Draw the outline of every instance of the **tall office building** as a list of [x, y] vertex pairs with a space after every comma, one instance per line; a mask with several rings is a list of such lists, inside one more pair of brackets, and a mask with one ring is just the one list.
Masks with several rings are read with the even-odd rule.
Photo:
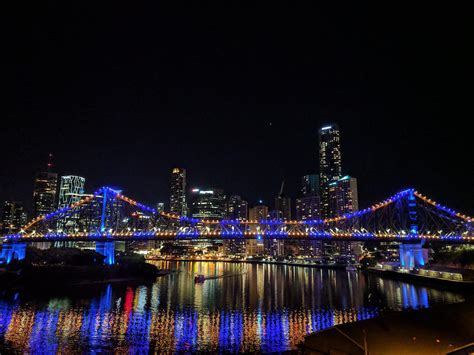
[[329, 211], [331, 217], [339, 216], [344, 214], [353, 212], [359, 209], [358, 202], [357, 179], [349, 176], [344, 176], [338, 180], [333, 182], [329, 184]]
[[319, 195], [319, 176], [316, 174], [311, 174], [307, 175], [302, 176], [302, 183], [301, 192], [303, 196], [310, 196]]
[[27, 221], [27, 214], [24, 207], [23, 203], [19, 202], [15, 202], [5, 201], [3, 206], [2, 221], [2, 234], [9, 234], [16, 233], [20, 231], [21, 227], [25, 225]]
[[47, 171], [37, 173], [35, 179], [34, 183], [33, 200], [33, 218], [53, 212], [55, 210], [56, 204], [57, 187], [58, 177], [56, 173], [51, 172], [52, 164], [52, 154], [49, 154], [49, 160], [47, 166]]
[[186, 170], [182, 168], [173, 168], [171, 176], [171, 184], [170, 207], [170, 212], [183, 216], [187, 216], [186, 191]]
[[[358, 211], [358, 202], [357, 179], [348, 176], [344, 176], [336, 181], [329, 183], [329, 213], [330, 217], [334, 217], [353, 212]], [[333, 252], [337, 263], [351, 263], [356, 261], [361, 252], [361, 242], [353, 242], [341, 241], [334, 243], [334, 248]]]
[[226, 212], [225, 200], [225, 196], [223, 190], [219, 189], [192, 189], [192, 217], [198, 218], [221, 219], [225, 217]]
[[237, 195], [233, 195], [229, 197], [226, 206], [226, 218], [233, 220], [244, 220], [248, 218], [248, 203], [239, 196]]
[[340, 134], [338, 126], [334, 124], [329, 126], [322, 127], [319, 131], [319, 154], [320, 176], [321, 213], [324, 218], [328, 217], [330, 213], [329, 206], [329, 184], [339, 179], [341, 175], [342, 168], [341, 159]]
[[[60, 185], [59, 194], [58, 209], [65, 208], [79, 201], [83, 197], [84, 191], [85, 178], [79, 176], [71, 175], [63, 176], [62, 175]], [[57, 228], [61, 230], [74, 228], [77, 224], [78, 216], [64, 216], [58, 220]]]

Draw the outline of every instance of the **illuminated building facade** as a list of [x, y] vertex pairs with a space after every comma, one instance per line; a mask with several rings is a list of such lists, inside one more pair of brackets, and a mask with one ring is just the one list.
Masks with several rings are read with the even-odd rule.
[[[82, 197], [84, 193], [85, 178], [83, 177], [72, 175], [68, 175], [66, 176], [62, 176], [60, 185], [58, 207], [59, 209], [68, 207], [72, 204], [78, 202]], [[72, 217], [64, 216], [64, 218], [60, 219], [57, 226], [59, 230], [63, 230], [73, 228], [76, 226], [76, 217]]]
[[226, 206], [226, 218], [234, 220], [246, 220], [248, 217], [248, 203], [239, 196], [237, 195], [233, 195], [229, 197]]
[[309, 195], [311, 196], [306, 196], [296, 199], [296, 219], [301, 220], [315, 220], [321, 218], [320, 211], [320, 197], [316, 195]]
[[342, 167], [341, 166], [341, 158], [340, 135], [339, 129], [337, 125], [323, 126], [319, 131], [319, 156], [320, 178], [321, 213], [322, 217], [326, 218], [330, 216], [329, 201], [329, 184], [339, 179], [341, 176]]
[[[226, 218], [232, 220], [238, 220], [240, 221], [248, 219], [248, 203], [239, 196], [237, 195], [231, 195], [226, 204]], [[232, 257], [244, 257], [246, 253], [245, 245], [245, 241], [240, 239], [229, 239], [223, 241], [225, 252], [227, 256]]]
[[170, 212], [183, 216], [187, 216], [186, 191], [186, 170], [182, 168], [173, 168], [171, 176], [171, 184], [170, 207]]
[[[349, 176], [344, 176], [336, 181], [329, 183], [329, 212], [331, 217], [339, 216], [348, 213], [359, 211], [358, 202], [357, 179]], [[336, 258], [336, 262], [343, 263], [349, 263], [354, 262], [357, 257], [361, 252], [361, 242], [343, 242], [335, 242], [333, 253]]]
[[24, 207], [23, 203], [17, 202], [5, 201], [3, 206], [2, 221], [2, 234], [10, 234], [19, 232], [22, 226], [26, 224], [27, 220], [27, 214]]
[[223, 190], [219, 189], [192, 189], [192, 218], [199, 218], [220, 219], [224, 218], [226, 213], [226, 209], [225, 196]]
[[[246, 253], [247, 257], [250, 256], [264, 255], [264, 243], [261, 237], [256, 239], [246, 239], [245, 242]], [[269, 210], [267, 206], [263, 205], [258, 205], [249, 209], [249, 220], [254, 221], [266, 220], [269, 214]], [[258, 232], [258, 226], [252, 226], [253, 231]]]
[[48, 172], [41, 172], [36, 175], [34, 184], [33, 199], [33, 218], [53, 212], [55, 209], [56, 205], [57, 185], [58, 177], [56, 173]]
[[359, 209], [358, 202], [357, 179], [349, 176], [344, 176], [338, 180], [330, 183], [329, 186], [329, 213], [330, 217], [333, 217], [356, 211]]

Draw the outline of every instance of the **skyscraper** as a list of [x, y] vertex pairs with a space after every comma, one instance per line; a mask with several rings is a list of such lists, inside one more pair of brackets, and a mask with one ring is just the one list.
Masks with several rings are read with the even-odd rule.
[[234, 220], [244, 220], [248, 218], [248, 205], [247, 201], [241, 199], [241, 197], [237, 195], [233, 195], [229, 197], [226, 206], [227, 206], [226, 211], [226, 218]]
[[341, 177], [341, 173], [342, 169], [341, 158], [340, 135], [338, 126], [336, 124], [323, 127], [319, 130], [319, 154], [320, 176], [321, 213], [324, 218], [328, 217], [330, 213], [329, 208], [329, 184], [337, 180]]
[[204, 218], [221, 219], [225, 217], [225, 196], [223, 190], [219, 189], [206, 189], [192, 189], [192, 217], [199, 218]]
[[52, 166], [52, 154], [49, 154], [49, 160], [47, 166], [47, 171], [37, 173], [35, 179], [34, 183], [33, 200], [33, 217], [35, 218], [41, 215], [47, 214], [55, 210], [56, 205], [57, 183], [58, 178], [57, 174], [50, 171]]
[[186, 191], [186, 170], [182, 168], [173, 168], [171, 176], [171, 184], [170, 207], [170, 212], [183, 216], [187, 216]]
[[338, 180], [333, 182], [329, 184], [329, 212], [331, 217], [339, 216], [344, 214], [353, 212], [358, 210], [358, 200], [357, 179], [349, 176], [344, 176]]
[[[85, 178], [78, 176], [70, 175], [62, 176], [60, 185], [59, 194], [59, 198], [58, 207], [59, 209], [68, 207], [72, 204], [77, 202], [83, 197], [84, 191]], [[65, 216], [58, 220], [58, 229], [63, 230], [67, 228], [73, 228], [76, 226], [77, 218], [78, 216], [71, 217]]]
[[[358, 209], [358, 202], [357, 179], [348, 176], [344, 176], [336, 181], [329, 183], [329, 215], [333, 217], [357, 211]], [[348, 263], [355, 262], [361, 251], [361, 242], [352, 242], [340, 241], [334, 243], [334, 254], [338, 263]]]
[[7, 234], [16, 233], [20, 231], [21, 227], [25, 225], [27, 221], [27, 214], [24, 208], [23, 203], [19, 202], [15, 202], [5, 201], [3, 206], [2, 223], [2, 234]]

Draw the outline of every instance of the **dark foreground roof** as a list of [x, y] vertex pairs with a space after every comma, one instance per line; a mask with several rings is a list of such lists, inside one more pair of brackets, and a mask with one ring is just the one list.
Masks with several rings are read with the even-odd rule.
[[448, 305], [433, 309], [428, 309], [389, 314], [373, 319], [340, 325], [306, 336], [302, 347], [306, 353], [317, 354], [364, 354], [364, 331], [369, 354], [445, 354], [474, 341], [474, 302]]

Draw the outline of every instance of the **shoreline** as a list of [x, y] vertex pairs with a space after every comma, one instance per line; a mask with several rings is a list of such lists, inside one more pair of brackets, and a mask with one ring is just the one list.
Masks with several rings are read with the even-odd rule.
[[218, 262], [237, 263], [260, 264], [280, 265], [293, 266], [308, 267], [312, 268], [335, 269], [344, 269], [349, 265], [337, 264], [306, 264], [287, 262], [268, 261], [258, 260], [239, 260], [217, 259], [211, 259], [213, 260], [205, 259], [185, 259], [181, 258], [177, 259], [153, 258], [146, 258], [146, 261], [169, 261], [192, 262], [211, 262], [215, 263]]
[[132, 283], [154, 282], [157, 278], [172, 274], [175, 270], [169, 270], [161, 269], [156, 271], [156, 275], [152, 277], [146, 275], [140, 276], [140, 275], [121, 277], [105, 277], [100, 279], [86, 278], [80, 279], [76, 278], [70, 281], [58, 280], [39, 281], [27, 279], [21, 279], [19, 275], [13, 272], [1, 274], [6, 280], [3, 280], [10, 284], [4, 284], [0, 285], [0, 292], [11, 291], [26, 290], [34, 288], [38, 291], [40, 291], [45, 288], [50, 289], [61, 289], [65, 287], [77, 287], [99, 285], [109, 284]]
[[467, 290], [474, 290], [474, 281], [461, 281], [445, 279], [409, 273], [404, 273], [388, 270], [380, 270], [373, 268], [369, 268], [364, 271], [368, 274], [376, 275], [385, 278], [407, 282], [415, 283], [432, 287], [440, 287], [451, 290], [455, 289], [464, 291]]

